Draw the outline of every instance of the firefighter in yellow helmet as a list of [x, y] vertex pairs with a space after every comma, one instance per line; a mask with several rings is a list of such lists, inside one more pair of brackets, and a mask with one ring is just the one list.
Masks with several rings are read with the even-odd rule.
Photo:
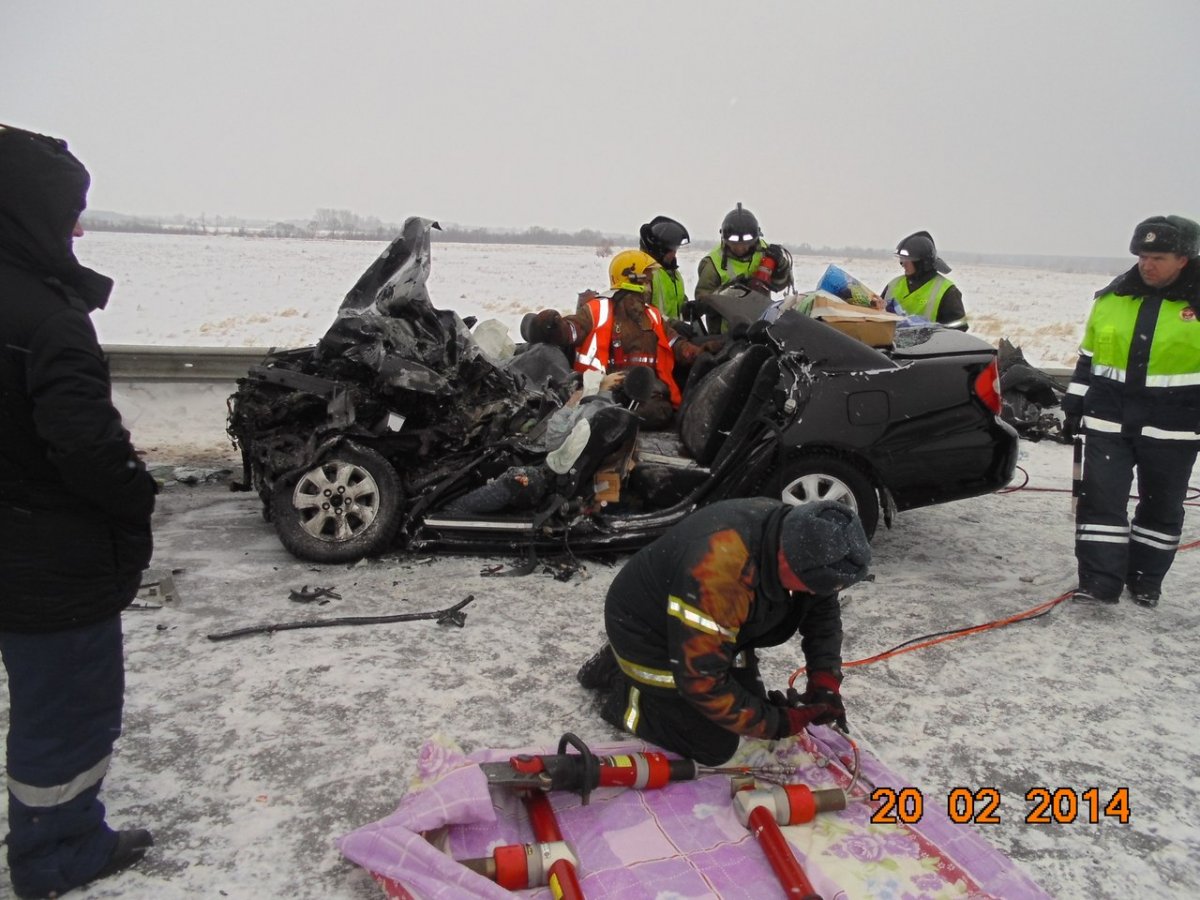
[[651, 303], [653, 276], [658, 264], [648, 253], [632, 249], [618, 252], [609, 263], [609, 290], [603, 293], [587, 292], [581, 294], [576, 312], [565, 317], [555, 310], [546, 310], [526, 317], [522, 324], [522, 335], [527, 341], [551, 343], [574, 350], [574, 369], [579, 372], [595, 371], [605, 373], [628, 371], [636, 367], [648, 367], [655, 372], [657, 383], [652, 399], [639, 402], [635, 411], [645, 427], [655, 429], [668, 428], [681, 401], [681, 391], [675, 375], [676, 364], [689, 367], [702, 352], [719, 350], [719, 340], [698, 346], [680, 337]]

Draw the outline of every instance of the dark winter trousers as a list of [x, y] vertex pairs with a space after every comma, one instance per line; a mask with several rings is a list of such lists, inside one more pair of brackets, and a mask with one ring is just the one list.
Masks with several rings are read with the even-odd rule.
[[[619, 673], [604, 699], [600, 714], [606, 721], [664, 749], [706, 765], [719, 765], [730, 759], [738, 749], [740, 736], [716, 724], [701, 713], [678, 693], [644, 687]], [[756, 665], [731, 670], [732, 676], [750, 692], [763, 696], [762, 684]]]
[[96, 624], [64, 631], [36, 634], [0, 632], [0, 653], [7, 671], [10, 705], [7, 751], [9, 836], [7, 854], [13, 886], [21, 893], [34, 896], [66, 891], [87, 881], [108, 862], [116, 843], [116, 834], [105, 823], [105, 809], [98, 796], [115, 740], [120, 735], [124, 688], [124, 667], [120, 615]]
[[[1157, 592], [1172, 563], [1181, 538], [1184, 515], [1183, 504], [1197, 451], [1195, 442], [1183, 442], [1091, 431], [1085, 437], [1084, 467], [1076, 511], [1076, 554], [1081, 588], [1103, 598], [1118, 598], [1125, 585], [1138, 592]], [[1135, 467], [1138, 481], [1138, 500], [1131, 525], [1127, 517], [1127, 508]]]

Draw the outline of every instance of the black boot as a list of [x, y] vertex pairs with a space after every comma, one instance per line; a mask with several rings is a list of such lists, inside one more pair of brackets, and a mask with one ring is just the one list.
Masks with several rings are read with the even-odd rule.
[[154, 842], [150, 831], [143, 829], [130, 829], [117, 832], [117, 843], [109, 860], [89, 881], [94, 881], [114, 875], [134, 865], [142, 859]]
[[[117, 842], [109, 859], [99, 871], [86, 881], [74, 887], [82, 887], [93, 882], [116, 874], [132, 866], [141, 860], [149, 847], [153, 845], [153, 837], [149, 831], [144, 829], [131, 829], [117, 832]], [[15, 896], [22, 898], [41, 898], [58, 896], [57, 891], [27, 891], [14, 883]]]
[[1131, 593], [1132, 599], [1135, 604], [1144, 608], [1156, 608], [1159, 602], [1161, 592], [1157, 589], [1145, 588], [1131, 588]]
[[1074, 601], [1087, 604], [1093, 604], [1110, 605], [1119, 603], [1119, 597], [1115, 596], [1106, 595], [1079, 588], [1072, 593], [1071, 598]]
[[577, 679], [580, 685], [589, 690], [600, 690], [610, 686], [620, 671], [614, 654], [610, 645], [606, 642], [603, 646], [584, 663], [577, 672]]

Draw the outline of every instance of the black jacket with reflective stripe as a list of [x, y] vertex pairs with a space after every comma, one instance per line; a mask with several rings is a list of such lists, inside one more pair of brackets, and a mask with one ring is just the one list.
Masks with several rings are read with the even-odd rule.
[[779, 733], [780, 711], [729, 676], [736, 656], [744, 650], [780, 645], [799, 632], [804, 659], [810, 670], [840, 670], [842, 630], [837, 595], [792, 594], [779, 581], [777, 555], [781, 522], [790, 507], [766, 497], [722, 501], [699, 510], [633, 556], [615, 577], [606, 597], [605, 622], [608, 637], [618, 657], [635, 665], [673, 674], [675, 687], [657, 690], [676, 690], [706, 716], [731, 731], [745, 736], [772, 738]]

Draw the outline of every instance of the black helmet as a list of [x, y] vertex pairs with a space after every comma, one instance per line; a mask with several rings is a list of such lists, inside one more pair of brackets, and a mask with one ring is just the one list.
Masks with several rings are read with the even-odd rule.
[[942, 273], [948, 273], [952, 270], [945, 262], [938, 257], [934, 242], [929, 232], [925, 231], [920, 231], [906, 237], [897, 245], [896, 252], [897, 258], [903, 261], [907, 260], [913, 262], [919, 270], [934, 269]]
[[681, 246], [689, 243], [690, 237], [686, 228], [679, 222], [666, 216], [659, 215], [640, 227], [640, 249], [649, 254], [661, 263], [664, 255], [669, 251], [676, 250]]
[[761, 236], [761, 231], [757, 218], [739, 202], [736, 207], [725, 216], [721, 226], [721, 237], [725, 240], [755, 240]]

